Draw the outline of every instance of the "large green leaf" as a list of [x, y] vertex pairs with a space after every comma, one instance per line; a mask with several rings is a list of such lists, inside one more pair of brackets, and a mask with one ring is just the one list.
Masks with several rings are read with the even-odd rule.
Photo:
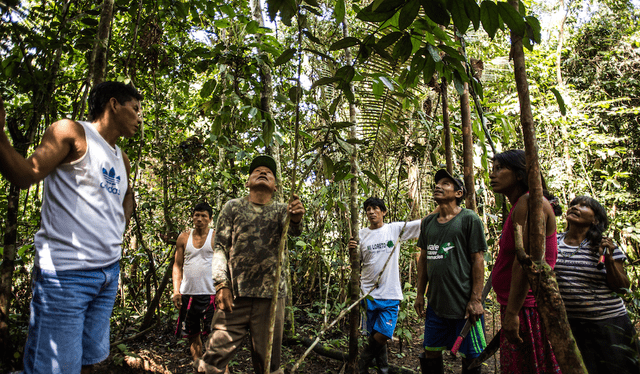
[[201, 98], [207, 98], [211, 95], [215, 88], [218, 82], [214, 79], [210, 79], [205, 83], [200, 91], [200, 94]]
[[500, 15], [502, 19], [507, 25], [512, 32], [520, 36], [524, 36], [525, 32], [525, 22], [523, 18], [517, 10], [512, 7], [509, 3], [503, 2], [498, 2], [497, 4]]
[[424, 84], [428, 85], [432, 79], [434, 74], [436, 70], [436, 63], [430, 54], [426, 56], [425, 60], [425, 64], [423, 72], [423, 76]]
[[344, 19], [346, 11], [345, 4], [344, 0], [337, 0], [337, 1], [334, 8], [334, 16], [337, 23], [341, 23]]
[[290, 48], [286, 50], [274, 61], [274, 66], [278, 66], [283, 64], [287, 62], [293, 58], [296, 52], [296, 48]]
[[384, 36], [379, 40], [377, 44], [380, 48], [384, 49], [393, 44], [400, 39], [403, 35], [403, 33], [398, 31], [396, 31], [388, 34]]
[[566, 108], [564, 100], [560, 92], [559, 92], [555, 87], [550, 89], [556, 98], [559, 108], [560, 111], [563, 116], [566, 116]]
[[409, 0], [404, 6], [401, 10], [399, 16], [398, 27], [403, 30], [410, 26], [418, 15], [420, 8], [420, 0]]
[[540, 23], [538, 19], [532, 16], [525, 17], [527, 28], [527, 37], [535, 42], [535, 43], [540, 44], [541, 42], [541, 27]]
[[479, 29], [481, 17], [480, 16], [480, 8], [478, 4], [477, 4], [475, 0], [464, 0], [464, 7], [467, 15], [473, 24], [474, 26], [474, 31]]
[[461, 34], [467, 33], [466, 32], [470, 23], [469, 17], [467, 16], [463, 0], [448, 0], [447, 6], [451, 13], [451, 18], [455, 26]]
[[385, 187], [383, 183], [377, 175], [372, 172], [368, 170], [362, 170], [362, 173], [366, 175], [369, 179], [378, 185], [383, 188]]
[[413, 46], [411, 42], [411, 37], [409, 33], [405, 33], [398, 43], [394, 47], [393, 54], [393, 58], [399, 60], [400, 63], [404, 63], [411, 55]]
[[359, 39], [354, 37], [346, 37], [334, 43], [330, 46], [329, 50], [333, 51], [351, 47], [357, 45], [361, 43]]
[[314, 88], [320, 86], [327, 85], [340, 81], [340, 78], [330, 77], [324, 77], [317, 80], [312, 84], [312, 88]]
[[493, 39], [499, 27], [500, 23], [500, 14], [497, 5], [493, 1], [489, 0], [484, 0], [481, 5], [480, 10], [480, 15], [482, 24], [484, 29], [487, 33], [491, 39]]
[[426, 15], [433, 21], [438, 24], [445, 26], [448, 26], [451, 21], [449, 13], [444, 3], [440, 0], [421, 0], [421, 3]]
[[348, 65], [342, 67], [336, 71], [335, 76], [335, 77], [340, 79], [343, 81], [348, 83], [352, 81], [352, 80], [355, 75], [355, 70], [353, 66], [352, 65]]
[[305, 36], [307, 36], [308, 39], [317, 44], [323, 45], [322, 41], [311, 33], [308, 31], [304, 30], [302, 31]]
[[379, 10], [375, 11], [373, 9], [373, 4], [371, 4], [364, 8], [357, 13], [356, 17], [361, 20], [367, 22], [383, 22], [391, 18], [396, 13], [395, 9], [387, 11], [383, 11]]

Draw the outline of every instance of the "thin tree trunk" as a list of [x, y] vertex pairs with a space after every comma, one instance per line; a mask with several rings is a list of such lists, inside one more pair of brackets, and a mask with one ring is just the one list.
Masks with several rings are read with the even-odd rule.
[[536, 299], [538, 311], [544, 322], [547, 335], [557, 359], [563, 373], [587, 373], [567, 319], [566, 311], [553, 270], [545, 261], [534, 263], [524, 250], [523, 231], [521, 225], [516, 225], [514, 229], [515, 233], [516, 254], [519, 262], [523, 268]]
[[448, 109], [448, 99], [447, 88], [448, 82], [443, 76], [441, 85], [442, 105], [443, 124], [444, 140], [445, 154], [447, 171], [453, 174], [452, 152], [451, 137], [450, 123]]
[[[273, 339], [275, 331], [275, 325], [277, 309], [277, 301], [279, 294], [281, 274], [285, 256], [288, 235], [288, 231], [290, 224], [290, 217], [287, 213], [283, 227], [279, 244], [278, 255], [275, 272], [275, 275], [270, 308], [270, 317], [268, 333], [268, 342], [264, 367], [264, 374], [270, 373], [271, 357], [273, 349]], [[295, 101], [296, 108], [295, 111], [295, 127], [293, 159], [293, 165], [290, 182], [291, 188], [287, 202], [292, 201], [293, 197], [297, 190], [296, 174], [298, 163], [299, 133], [300, 129], [300, 96], [302, 92], [301, 83], [301, 76], [302, 62], [300, 56], [298, 58], [297, 75], [296, 79], [297, 83]], [[302, 29], [300, 13], [300, 9], [298, 8], [297, 16], [298, 36], [297, 44], [300, 51], [302, 47]]]
[[96, 41], [92, 55], [92, 60], [93, 64], [90, 64], [93, 74], [92, 78], [94, 87], [103, 81], [106, 72], [107, 60], [108, 43], [110, 36], [111, 26], [113, 15], [114, 0], [104, 0], [103, 2], [98, 29]]
[[463, 156], [463, 165], [464, 183], [467, 190], [465, 201], [466, 208], [476, 211], [476, 204], [475, 187], [473, 167], [474, 167], [473, 156], [474, 152], [473, 145], [473, 135], [471, 122], [469, 93], [469, 87], [468, 83], [464, 83], [464, 94], [460, 96], [460, 100], [462, 123]]
[[560, 0], [561, 11], [565, 12], [560, 22], [559, 28], [558, 43], [556, 51], [556, 74], [557, 84], [560, 88], [564, 86], [562, 77], [561, 68], [561, 55], [563, 46], [564, 38], [564, 29], [568, 14], [571, 2], [569, 0], [565, 8], [565, 0]]
[[[520, 116], [525, 146], [525, 152], [529, 186], [528, 215], [528, 228], [529, 256], [531, 261], [536, 264], [544, 264], [545, 244], [545, 231], [543, 207], [543, 189], [537, 151], [537, 144], [535, 127], [531, 107], [522, 40], [523, 37], [512, 32], [511, 37], [512, 42], [511, 53], [514, 63], [514, 73], [520, 106]], [[544, 322], [548, 337], [561, 369], [564, 374], [575, 373], [586, 373], [581, 357], [573, 339], [566, 336], [572, 336], [559, 292], [556, 287], [555, 291], [549, 288], [549, 297], [543, 297], [534, 292], [542, 320]], [[509, 4], [518, 10], [518, 0], [509, 0]], [[555, 313], [547, 313], [542, 311], [551, 311], [555, 305], [559, 311]], [[531, 287], [538, 287], [535, 283], [530, 281]], [[523, 266], [528, 277], [530, 272]], [[567, 327], [559, 330], [560, 324]]]
[[0, 357], [1, 361], [8, 364], [13, 361], [13, 353], [15, 350], [12, 344], [9, 332], [9, 307], [13, 299], [12, 286], [13, 275], [15, 267], [15, 258], [17, 235], [18, 211], [20, 192], [19, 188], [11, 183], [7, 203], [7, 225], [3, 243], [4, 247], [3, 261], [0, 267]]
[[152, 326], [154, 321], [155, 312], [158, 307], [160, 303], [160, 300], [172, 276], [172, 272], [173, 266], [175, 260], [174, 256], [171, 256], [171, 259], [164, 274], [161, 282], [156, 291], [154, 297], [149, 304], [142, 323], [139, 330], [144, 330]]
[[86, 102], [90, 89], [104, 80], [107, 60], [106, 56], [113, 15], [113, 10], [114, 4], [113, 0], [104, 0], [102, 6], [95, 44], [88, 63], [88, 71], [86, 79], [81, 108], [79, 114], [79, 120], [84, 120], [84, 103]]
[[[352, 238], [359, 238], [359, 208], [357, 199], [358, 193], [358, 177], [359, 173], [358, 162], [358, 149], [354, 142], [354, 147], [350, 159], [351, 168], [350, 173], [356, 177], [350, 178], [350, 192], [349, 196], [350, 216], [350, 234]], [[355, 373], [357, 372], [358, 344], [360, 317], [359, 308], [353, 308], [350, 312], [349, 321], [349, 350], [348, 371]], [[350, 299], [352, 303], [358, 300], [360, 292], [360, 278], [361, 274], [359, 248], [353, 250], [349, 250], [349, 255], [351, 267], [350, 288]], [[355, 103], [349, 103], [349, 119], [353, 124], [350, 129], [350, 138], [354, 140], [357, 138], [356, 115]], [[345, 48], [345, 57], [347, 65], [352, 65], [352, 56], [349, 48]], [[349, 26], [346, 19], [342, 23], [343, 31], [343, 37], [349, 37]]]

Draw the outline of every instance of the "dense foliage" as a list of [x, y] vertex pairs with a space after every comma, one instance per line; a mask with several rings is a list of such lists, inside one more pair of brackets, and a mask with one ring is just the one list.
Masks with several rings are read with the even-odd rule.
[[[205, 199], [214, 207], [214, 220], [224, 201], [243, 194], [249, 160], [265, 150], [276, 154], [282, 168], [278, 198], [285, 199], [292, 187], [290, 178], [297, 155], [297, 184], [307, 210], [305, 234], [289, 241], [293, 311], [321, 322], [344, 308], [348, 300], [349, 258], [346, 246], [350, 234], [349, 181], [357, 177], [359, 202], [374, 194], [384, 198], [390, 208], [389, 221], [422, 217], [434, 208], [431, 195], [433, 173], [445, 164], [443, 137], [443, 109], [451, 114], [454, 171], [462, 173], [460, 95], [468, 82], [477, 105], [473, 105], [474, 169], [478, 207], [493, 249], [487, 256], [490, 268], [504, 210], [487, 185], [492, 151], [523, 147], [519, 128], [518, 102], [509, 55], [509, 27], [525, 35], [529, 81], [537, 130], [541, 165], [551, 191], [566, 205], [574, 195], [592, 195], [606, 206], [613, 221], [609, 232], [628, 253], [633, 287], [628, 306], [637, 319], [639, 297], [637, 266], [640, 256], [640, 128], [637, 117], [640, 106], [640, 30], [637, 9], [625, 1], [569, 1], [563, 36], [553, 18], [562, 11], [535, 0], [521, 2], [520, 15], [504, 2], [464, 0], [377, 0], [369, 2], [267, 0], [266, 24], [258, 5], [244, 1], [115, 0], [108, 45], [106, 79], [132, 82], [144, 95], [144, 130], [120, 144], [133, 163], [132, 179], [137, 201], [135, 216], [124, 237], [121, 287], [113, 317], [113, 342], [142, 327], [139, 321], [175, 319], [177, 313], [170, 301], [170, 290], [162, 287], [170, 275], [175, 236], [189, 226], [190, 207]], [[29, 155], [47, 125], [60, 118], [83, 119], [101, 6], [92, 0], [0, 2], [0, 89], [7, 111], [7, 131], [17, 149]], [[8, 315], [13, 356], [0, 370], [18, 366], [29, 316], [29, 272], [33, 265], [33, 235], [38, 228], [42, 184], [23, 190], [12, 204], [8, 182], [0, 179], [0, 222], [4, 268], [11, 267], [12, 298]], [[403, 247], [401, 270], [407, 298], [402, 307], [402, 318], [412, 318], [415, 270], [414, 243]], [[556, 80], [556, 48], [561, 37], [565, 39], [561, 55], [562, 81]], [[448, 108], [442, 108], [442, 79], [450, 83]], [[360, 173], [352, 174], [350, 156], [357, 147]], [[10, 241], [11, 214], [17, 214], [17, 240]], [[299, 124], [300, 153], [294, 156], [295, 124]], [[272, 92], [269, 108], [264, 107], [262, 92]], [[357, 108], [355, 123], [350, 122], [349, 103]], [[355, 63], [349, 64], [344, 49], [352, 51]], [[399, 336], [412, 333], [400, 323]], [[359, 136], [350, 138], [349, 129], [355, 125]], [[159, 292], [159, 308], [149, 308]]]

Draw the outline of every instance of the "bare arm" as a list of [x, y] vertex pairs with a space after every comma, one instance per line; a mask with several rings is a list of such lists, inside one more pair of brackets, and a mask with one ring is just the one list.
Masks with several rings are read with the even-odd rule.
[[[513, 344], [518, 344], [522, 342], [519, 332], [519, 312], [523, 305], [530, 288], [529, 283], [519, 262], [515, 259], [512, 266], [512, 275], [509, 296], [504, 318], [502, 324], [503, 331], [508, 341]], [[524, 227], [523, 238], [525, 248], [525, 252], [528, 247], [528, 230], [526, 225], [526, 221], [528, 210], [528, 195], [522, 195], [513, 211], [512, 219], [514, 226], [518, 224]]]
[[229, 277], [228, 260], [228, 256], [232, 246], [233, 216], [233, 210], [229, 201], [223, 208], [218, 218], [215, 235], [213, 259], [212, 260], [212, 273], [213, 279], [216, 285], [216, 307], [227, 312], [232, 312], [233, 308], [233, 295]]
[[427, 250], [420, 248], [420, 253], [417, 265], [417, 295], [416, 300], [414, 303], [414, 307], [419, 316], [425, 316], [425, 305], [424, 298], [428, 281], [426, 270]]
[[182, 301], [180, 290], [180, 288], [183, 276], [184, 254], [185, 249], [189, 234], [186, 232], [184, 232], [179, 235], [176, 245], [175, 259], [172, 271], [173, 293], [172, 300], [176, 308], [180, 309]]
[[613, 256], [613, 252], [616, 246], [610, 238], [604, 238], [600, 245], [600, 250], [608, 249], [605, 256], [606, 278], [607, 285], [615, 292], [622, 293], [624, 289], [629, 289], [630, 285], [630, 281], [624, 269], [623, 262], [622, 260], [614, 260]]
[[122, 152], [125, 166], [127, 174], [127, 189], [124, 197], [123, 204], [124, 211], [125, 217], [125, 227], [127, 227], [129, 223], [133, 213], [135, 202], [134, 198], [133, 193], [129, 179], [131, 168], [130, 162], [126, 154]]
[[1, 97], [0, 99], [0, 173], [10, 182], [21, 188], [26, 188], [42, 180], [61, 163], [73, 161], [81, 156], [84, 151], [77, 148], [81, 142], [86, 149], [86, 141], [84, 137], [84, 130], [80, 124], [70, 120], [61, 120], [54, 123], [45, 131], [41, 143], [27, 160], [14, 149], [4, 131], [5, 119], [6, 115]]
[[471, 254], [471, 274], [472, 288], [471, 297], [467, 305], [466, 310], [465, 317], [470, 319], [474, 323], [484, 314], [484, 310], [482, 306], [482, 293], [484, 277], [484, 252], [476, 252]]

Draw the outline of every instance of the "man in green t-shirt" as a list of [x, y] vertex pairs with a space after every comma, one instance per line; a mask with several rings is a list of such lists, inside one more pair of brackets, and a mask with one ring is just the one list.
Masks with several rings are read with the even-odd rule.
[[[444, 169], [438, 171], [435, 176], [434, 199], [438, 205], [436, 212], [423, 219], [418, 244], [421, 252], [418, 263], [418, 275], [417, 296], [414, 306], [419, 315], [425, 316], [424, 353], [420, 357], [422, 373], [444, 373], [442, 353], [443, 349], [451, 349], [467, 318], [473, 323], [472, 328], [460, 347], [460, 353], [463, 358], [463, 373], [480, 373], [480, 367], [470, 370], [466, 369], [472, 360], [480, 354], [486, 345], [483, 329], [483, 310], [481, 298], [484, 274], [484, 261], [483, 254], [487, 248], [482, 222], [474, 211], [459, 206], [467, 192], [461, 179], [455, 178]], [[428, 305], [425, 312], [424, 294], [428, 282], [429, 286], [427, 293]]]

